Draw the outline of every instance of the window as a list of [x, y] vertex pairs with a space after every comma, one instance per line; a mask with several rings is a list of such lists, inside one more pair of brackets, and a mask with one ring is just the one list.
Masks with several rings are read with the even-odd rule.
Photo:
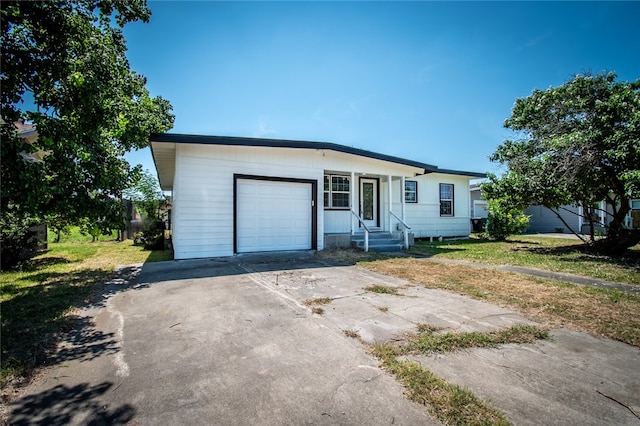
[[417, 203], [417, 181], [405, 181], [405, 202], [408, 203]]
[[454, 216], [454, 207], [453, 203], [454, 191], [454, 184], [444, 184], [440, 183], [440, 216]]
[[350, 206], [350, 177], [337, 175], [324, 175], [324, 207], [327, 209], [348, 209]]

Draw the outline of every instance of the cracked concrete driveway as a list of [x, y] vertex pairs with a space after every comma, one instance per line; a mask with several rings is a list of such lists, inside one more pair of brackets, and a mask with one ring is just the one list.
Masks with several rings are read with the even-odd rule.
[[[78, 314], [78, 329], [69, 333], [59, 351], [55, 366], [11, 406], [13, 424], [368, 424], [439, 424], [422, 406], [408, 400], [394, 378], [378, 368], [377, 363], [357, 340], [345, 336], [344, 330], [356, 331], [366, 343], [393, 339], [423, 323], [458, 331], [489, 331], [529, 321], [512, 311], [446, 292], [410, 286], [404, 281], [384, 276], [353, 266], [334, 266], [309, 258], [241, 256], [231, 259], [187, 261], [147, 264], [134, 281], [116, 280], [105, 286], [103, 301]], [[482, 398], [488, 398], [516, 424], [638, 424], [640, 381], [638, 349], [616, 342], [561, 330], [554, 333], [555, 340], [529, 345], [508, 345], [504, 348], [425, 357], [417, 360], [444, 378], [468, 386]], [[319, 297], [331, 297], [322, 315], [313, 314], [302, 301]], [[382, 285], [399, 288], [403, 296], [369, 293], [363, 287]]]

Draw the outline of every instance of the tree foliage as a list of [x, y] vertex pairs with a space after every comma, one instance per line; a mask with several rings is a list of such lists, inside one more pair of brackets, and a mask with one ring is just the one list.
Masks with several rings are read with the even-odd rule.
[[611, 212], [607, 212], [607, 239], [596, 243], [591, 238], [591, 243], [602, 251], [619, 252], [639, 242], [640, 232], [623, 229], [625, 217], [630, 210], [630, 197], [637, 197], [640, 184], [640, 80], [633, 82], [618, 82], [613, 72], [597, 75], [577, 75], [563, 85], [543, 90], [534, 90], [530, 96], [516, 100], [511, 117], [505, 121], [505, 127], [516, 132], [517, 139], [505, 141], [489, 159], [507, 166], [506, 173], [502, 177], [491, 176], [491, 182], [483, 187], [487, 198], [507, 197], [513, 207], [524, 208], [530, 204], [544, 205], [559, 214], [559, 209], [566, 205], [583, 206], [585, 211], [605, 200]]
[[[148, 22], [150, 13], [145, 0], [49, 0], [45, 1], [4, 1], [0, 3], [2, 34], [1, 107], [2, 167], [1, 210], [12, 214], [54, 218], [60, 223], [77, 223], [84, 218], [94, 222], [104, 231], [123, 227], [120, 197], [123, 189], [130, 186], [140, 177], [140, 167], [132, 168], [123, 157], [126, 151], [146, 147], [151, 133], [168, 131], [174, 120], [169, 102], [159, 97], [151, 97], [145, 86], [146, 78], [130, 70], [122, 28], [127, 23], [140, 20]], [[21, 120], [33, 123], [37, 131], [37, 140], [29, 142], [19, 136], [14, 123]], [[33, 161], [28, 154], [43, 153], [44, 158]]]
[[149, 170], [145, 170], [136, 184], [132, 187], [126, 189], [123, 194], [125, 198], [133, 201], [134, 205], [143, 218], [144, 222], [156, 222], [159, 218], [159, 212], [160, 208], [166, 205], [166, 198], [161, 189], [158, 180]]
[[167, 198], [162, 191], [156, 176], [149, 171], [145, 170], [136, 185], [124, 191], [124, 197], [132, 201], [136, 209], [142, 217], [144, 230], [134, 236], [134, 243], [143, 243], [146, 249], [164, 249], [165, 225], [160, 210], [168, 208]]

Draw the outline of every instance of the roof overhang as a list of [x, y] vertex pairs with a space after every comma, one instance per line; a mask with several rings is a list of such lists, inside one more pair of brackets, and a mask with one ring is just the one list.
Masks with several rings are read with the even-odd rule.
[[177, 144], [223, 145], [230, 146], [242, 146], [328, 150], [384, 161], [416, 168], [420, 170], [418, 174], [439, 173], [461, 175], [475, 178], [486, 177], [485, 174], [441, 169], [433, 165], [365, 150], [327, 142], [320, 142], [289, 140], [218, 136], [163, 133], [159, 134], [152, 134], [150, 138], [150, 144], [160, 183], [162, 190], [172, 191], [173, 180], [175, 172], [175, 153]]
[[157, 142], [151, 139], [150, 144], [151, 150], [157, 173], [160, 186], [163, 191], [172, 191], [175, 172], [175, 157], [176, 145], [175, 143]]

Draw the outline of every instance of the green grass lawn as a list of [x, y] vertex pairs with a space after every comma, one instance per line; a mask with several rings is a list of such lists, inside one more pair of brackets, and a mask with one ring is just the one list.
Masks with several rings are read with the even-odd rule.
[[640, 285], [640, 246], [635, 246], [624, 256], [618, 257], [597, 255], [586, 252], [580, 240], [521, 235], [512, 237], [503, 242], [490, 241], [477, 238], [439, 242], [417, 241], [415, 246], [410, 249], [411, 254], [424, 255], [499, 265], [510, 265], [537, 268], [557, 272], [563, 272], [604, 279], [617, 282]]
[[76, 230], [62, 238], [60, 243], [49, 242], [49, 250], [22, 264], [19, 269], [0, 272], [0, 300], [2, 307], [0, 316], [2, 337], [1, 383], [3, 387], [7, 381], [27, 376], [37, 367], [44, 363], [49, 353], [54, 349], [58, 333], [72, 326], [73, 322], [71, 314], [75, 308], [82, 306], [99, 285], [110, 278], [115, 268], [119, 266], [167, 260], [171, 259], [170, 251], [147, 251], [139, 246], [134, 246], [131, 240], [120, 242], [109, 236], [101, 237], [102, 241], [91, 242], [91, 236], [84, 236]]

